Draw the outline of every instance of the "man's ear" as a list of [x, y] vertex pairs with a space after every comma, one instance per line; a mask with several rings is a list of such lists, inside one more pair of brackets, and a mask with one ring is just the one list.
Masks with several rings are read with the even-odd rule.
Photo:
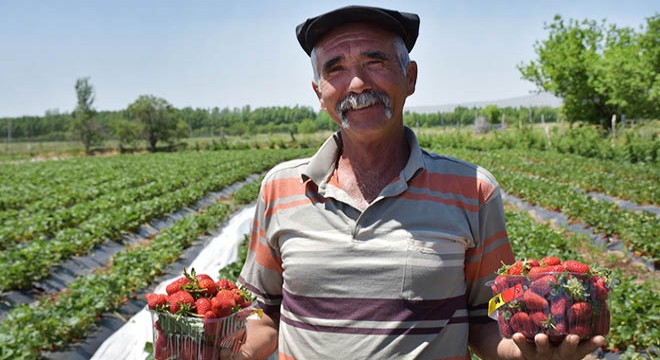
[[322, 94], [318, 85], [318, 84], [313, 81], [312, 82], [312, 87], [319, 100], [321, 110], [327, 111], [327, 109], [322, 98]]
[[417, 65], [415, 61], [410, 61], [410, 62], [407, 67], [406, 77], [407, 83], [407, 92], [408, 96], [412, 95], [415, 91], [416, 83], [418, 72], [418, 70]]

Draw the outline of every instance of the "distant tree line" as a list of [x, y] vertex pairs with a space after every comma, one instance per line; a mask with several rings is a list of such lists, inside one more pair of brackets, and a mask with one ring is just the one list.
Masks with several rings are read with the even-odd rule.
[[560, 120], [560, 108], [544, 106], [540, 107], [505, 107], [501, 108], [494, 105], [489, 105], [482, 108], [473, 107], [471, 108], [459, 106], [450, 112], [423, 113], [423, 114], [407, 111], [404, 118], [406, 125], [413, 127], [462, 126], [474, 124], [475, 120], [479, 117], [485, 118], [491, 125], [498, 126], [520, 126], [530, 124], [546, 122], [556, 122]]
[[[94, 127], [88, 124], [87, 128], [92, 129], [102, 139], [118, 140], [123, 145], [130, 146], [138, 140], [143, 139], [151, 144], [156, 138], [165, 140], [196, 137], [280, 133], [310, 133], [323, 130], [335, 130], [336, 126], [327, 113], [304, 106], [284, 107], [286, 106], [252, 108], [248, 105], [241, 108], [196, 108], [188, 107], [177, 109], [166, 103], [164, 99], [143, 95], [126, 109], [115, 111], [93, 111]], [[484, 116], [495, 125], [503, 123], [510, 125], [558, 121], [560, 109], [548, 107], [516, 108], [511, 107], [501, 108], [492, 105], [484, 108], [457, 107], [452, 112], [420, 113], [405, 112], [405, 123], [412, 127], [461, 126], [473, 124], [477, 116]], [[72, 113], [61, 113], [56, 110], [49, 110], [42, 116], [28, 116], [0, 119], [0, 134], [6, 134], [10, 123], [13, 141], [45, 141], [82, 140], [80, 133], [80, 118], [83, 110], [77, 110]], [[171, 130], [169, 134], [142, 135], [145, 126], [154, 130]], [[142, 125], [138, 119], [141, 115], [154, 117]], [[157, 104], [151, 114], [148, 106]], [[158, 119], [164, 119], [162, 123], [157, 123]]]

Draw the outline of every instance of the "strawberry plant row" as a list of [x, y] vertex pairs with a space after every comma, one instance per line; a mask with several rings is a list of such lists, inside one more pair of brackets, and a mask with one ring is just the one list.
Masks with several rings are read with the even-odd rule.
[[287, 158], [299, 155], [297, 151], [276, 151], [246, 152], [245, 157], [237, 161], [226, 161], [222, 166], [218, 165], [213, 168], [216, 173], [190, 185], [149, 200], [134, 202], [129, 201], [119, 208], [96, 214], [79, 226], [59, 231], [52, 239], [40, 238], [10, 249], [0, 254], [0, 267], [6, 270], [6, 276], [0, 278], [0, 290], [29, 288], [32, 281], [48, 276], [51, 267], [69, 256], [83, 254], [94, 246], [108, 239], [118, 239], [123, 231], [131, 231], [150, 219], [161, 216], [192, 203], [211, 191], [215, 191], [245, 178], [252, 173], [262, 171]]
[[[619, 270], [615, 270], [612, 275], [617, 283], [612, 290], [611, 297], [611, 329], [608, 338], [608, 345], [611, 350], [625, 349], [631, 346], [641, 349], [651, 349], [660, 347], [660, 330], [657, 326], [660, 310], [660, 296], [658, 290], [660, 285], [656, 276], [645, 282], [640, 282], [635, 275], [627, 275]], [[553, 230], [549, 225], [537, 223], [527, 212], [506, 209], [506, 214], [508, 234], [517, 258], [531, 258], [540, 259], [549, 255], [580, 260], [584, 260], [576, 249], [585, 248], [584, 244], [589, 242], [589, 238], [562, 230]], [[593, 249], [598, 252], [603, 250]]]
[[[219, 156], [213, 156], [214, 153], [157, 154], [152, 157], [142, 156], [135, 157], [127, 156], [115, 161], [112, 176], [118, 180], [112, 182], [112, 187], [87, 187], [86, 192], [92, 194], [104, 194], [87, 199], [76, 197], [76, 191], [61, 191], [70, 195], [64, 202], [50, 201], [48, 197], [20, 210], [5, 211], [0, 228], [0, 250], [7, 249], [17, 242], [24, 242], [40, 236], [52, 236], [57, 230], [77, 226], [93, 214], [117, 208], [127, 203], [152, 198], [205, 178], [222, 166], [232, 166], [227, 162], [245, 156], [245, 152], [228, 151]], [[70, 181], [68, 190], [76, 190], [89, 185], [84, 181]], [[103, 177], [108, 167], [102, 162], [106, 159], [100, 159], [99, 168], [93, 173]], [[59, 162], [51, 162], [49, 166], [58, 166]], [[144, 171], [150, 168], [158, 168], [158, 171]], [[39, 183], [40, 179], [34, 179], [34, 183]], [[108, 185], [109, 181], [102, 184]]]
[[506, 165], [509, 170], [531, 174], [558, 182], [572, 185], [586, 191], [595, 191], [641, 204], [660, 204], [660, 189], [657, 185], [660, 181], [660, 167], [637, 164], [623, 164], [612, 161], [588, 159], [588, 161], [578, 156], [532, 150], [513, 150], [503, 149], [484, 153], [482, 156], [493, 162], [503, 163], [502, 159], [506, 159]]
[[[52, 237], [60, 230], [80, 226], [84, 227], [84, 221], [96, 214], [115, 210], [128, 203], [133, 203], [156, 198], [164, 194], [185, 187], [190, 179], [183, 176], [177, 178], [165, 177], [157, 182], [150, 182], [142, 186], [119, 189], [115, 192], [87, 201], [80, 202], [68, 208], [61, 208], [51, 211], [44, 209], [26, 214], [20, 214], [15, 218], [5, 220], [0, 230], [0, 250], [6, 250], [18, 243], [26, 242], [39, 237]], [[208, 175], [207, 173], [195, 173], [191, 180], [197, 181]]]
[[614, 237], [620, 238], [630, 251], [647, 259], [657, 265], [660, 260], [660, 244], [656, 241], [660, 236], [660, 221], [652, 213], [636, 213], [623, 210], [615, 204], [596, 200], [587, 195], [577, 192], [569, 186], [530, 178], [520, 174], [501, 170], [494, 172], [503, 185], [514, 194], [523, 198], [528, 201], [556, 211], [560, 211], [570, 219], [585, 223], [595, 231]]
[[506, 191], [524, 199], [529, 202], [557, 211], [564, 213], [569, 219], [587, 224], [595, 230], [606, 235], [621, 238], [631, 251], [648, 259], [657, 265], [660, 260], [660, 243], [654, 240], [660, 237], [660, 221], [656, 216], [650, 213], [636, 213], [623, 210], [615, 204], [608, 202], [596, 200], [585, 194], [577, 191], [571, 186], [565, 184], [546, 181], [542, 179], [532, 178], [524, 174], [509, 170], [508, 165], [511, 157], [491, 158], [481, 152], [457, 149], [458, 157], [462, 157], [490, 169]]
[[[12, 190], [29, 188], [33, 192], [26, 194], [37, 199], [17, 209], [11, 209], [0, 212], [0, 219], [22, 218], [24, 214], [30, 214], [36, 211], [50, 211], [69, 207], [79, 203], [96, 199], [104, 195], [112, 194], [124, 189], [137, 187], [161, 180], [162, 172], [145, 171], [156, 164], [163, 173], [170, 174], [181, 166], [179, 159], [169, 154], [157, 154], [152, 156], [143, 155], [137, 156], [121, 156], [97, 159], [96, 163], [84, 162], [80, 164], [70, 161], [55, 161], [39, 163], [41, 171], [36, 172], [28, 166], [33, 164], [16, 164], [12, 169], [20, 174], [29, 174], [30, 179], [19, 178], [9, 184]], [[59, 181], [55, 183], [47, 176], [59, 176], [52, 174], [51, 168], [58, 169], [65, 174], [77, 174], [74, 178], [64, 177], [65, 181]], [[11, 190], [1, 196], [11, 196]], [[92, 168], [92, 164], [96, 164], [96, 168]], [[165, 161], [170, 158], [171, 163]]]
[[[61, 207], [55, 210], [44, 208], [34, 212], [27, 208], [21, 210], [15, 218], [3, 220], [3, 225], [0, 229], [0, 250], [9, 248], [13, 244], [17, 242], [24, 242], [40, 236], [53, 236], [56, 231], [70, 227], [78, 226], [92, 215], [118, 208], [125, 204], [150, 199], [186, 186], [208, 177], [215, 171], [223, 171], [222, 167], [233, 167], [229, 162], [238, 157], [245, 156], [238, 152], [226, 152], [222, 158], [209, 156], [208, 154], [189, 153], [184, 156], [155, 157], [145, 162], [144, 155], [135, 162], [143, 169], [135, 168], [125, 174], [117, 173], [115, 177], [123, 179], [140, 179], [130, 186], [125, 180], [121, 182], [123, 186], [118, 188], [114, 191], [87, 201], [79, 201], [71, 207]], [[143, 176], [145, 166], [153, 167], [157, 166], [159, 171], [150, 173], [160, 175], [147, 177]], [[124, 157], [125, 161], [129, 163], [131, 157]], [[72, 188], [77, 188], [77, 184], [72, 184]]]
[[[189, 171], [196, 171], [202, 168], [212, 169], [214, 165], [248, 152], [255, 153], [259, 150], [250, 150], [232, 151], [228, 150], [220, 152], [161, 153], [153, 154], [117, 156], [106, 158], [81, 158], [59, 161], [48, 161], [36, 163], [0, 164], [0, 177], [3, 181], [0, 185], [0, 220], [23, 217], [17, 211], [24, 210], [21, 214], [30, 214], [35, 211], [54, 210], [66, 208], [84, 201], [93, 200], [100, 196], [113, 193], [121, 189], [132, 188], [153, 182], [159, 182], [163, 177], [180, 176], [182, 167]], [[1, 205], [12, 203], [16, 206]], [[159, 171], [148, 171], [156, 168]]]
[[[120, 156], [105, 158], [80, 158], [57, 161], [46, 161], [34, 163], [0, 164], [0, 177], [4, 180], [0, 186], [0, 218], [4, 218], [4, 211], [18, 210], [28, 207], [35, 209], [42, 207], [51, 208], [62, 206], [68, 206], [80, 200], [90, 199], [102, 194], [104, 189], [119, 189], [123, 185], [130, 186], [136, 174], [153, 179], [157, 177], [156, 173], [144, 172], [145, 166], [150, 160], [148, 156]], [[124, 174], [133, 174], [125, 178]]]
[[147, 287], [151, 280], [160, 275], [165, 267], [176, 260], [182, 251], [202, 234], [223, 222], [229, 214], [230, 206], [222, 203], [216, 203], [202, 212], [189, 215], [176, 222], [173, 227], [163, 231], [149, 242], [129, 248], [117, 254], [103, 271], [94, 272], [78, 278], [65, 290], [56, 295], [44, 298], [36, 305], [21, 305], [11, 310], [0, 325], [0, 359], [33, 359], [39, 357], [40, 351], [57, 349], [72, 341], [82, 338], [99, 319], [101, 314], [112, 310], [121, 305], [126, 298], [131, 297], [138, 291]]

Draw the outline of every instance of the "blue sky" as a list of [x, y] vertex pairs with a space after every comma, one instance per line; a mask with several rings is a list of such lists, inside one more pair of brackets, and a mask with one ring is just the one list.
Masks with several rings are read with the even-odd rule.
[[20, 0], [0, 0], [0, 116], [43, 115], [46, 110], [70, 111], [76, 106], [74, 83], [77, 78], [89, 76], [96, 92], [95, 107], [100, 110], [124, 109], [140, 95], [149, 94], [164, 98], [176, 107], [199, 107], [286, 106], [303, 105], [319, 108], [310, 84], [312, 75], [309, 59], [299, 46], [294, 35], [294, 27], [307, 18], [343, 5], [366, 4], [418, 13], [421, 17], [420, 36], [410, 56], [419, 63], [419, 75], [416, 93], [408, 99], [407, 106], [418, 106], [494, 100], [526, 95], [535, 89], [532, 84], [520, 78], [515, 65], [535, 59], [533, 43], [548, 36], [542, 25], [550, 22], [556, 13], [565, 18], [606, 20], [610, 23], [638, 29], [647, 18], [660, 11], [660, 0], [637, 0], [569, 1], [565, 0], [435, 1], [180, 1], [157, 0], [127, 1], [62, 0], [52, 1]]

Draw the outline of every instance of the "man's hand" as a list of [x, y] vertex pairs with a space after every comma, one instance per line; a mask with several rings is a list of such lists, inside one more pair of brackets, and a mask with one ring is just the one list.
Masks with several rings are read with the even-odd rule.
[[470, 329], [470, 345], [473, 351], [483, 359], [532, 360], [579, 360], [607, 343], [603, 336], [596, 336], [580, 343], [579, 336], [572, 334], [567, 336], [561, 344], [555, 345], [551, 344], [547, 335], [541, 334], [536, 335], [533, 342], [528, 342], [522, 333], [513, 334], [512, 339], [501, 338], [497, 324], [493, 322], [486, 324], [471, 324]]
[[278, 328], [277, 323], [264, 312], [259, 320], [254, 319], [247, 322], [246, 337], [245, 341], [237, 353], [233, 354], [227, 349], [222, 350], [220, 360], [260, 360], [265, 359], [277, 348]]
[[547, 335], [543, 334], [537, 334], [534, 339], [534, 343], [529, 343], [521, 333], [517, 333], [512, 336], [513, 341], [517, 347], [511, 354], [513, 359], [542, 360], [569, 360], [573, 359], [578, 360], [583, 358], [600, 347], [606, 345], [606, 339], [602, 336], [596, 336], [580, 343], [580, 338], [574, 334], [569, 334], [559, 346], [551, 344]]

